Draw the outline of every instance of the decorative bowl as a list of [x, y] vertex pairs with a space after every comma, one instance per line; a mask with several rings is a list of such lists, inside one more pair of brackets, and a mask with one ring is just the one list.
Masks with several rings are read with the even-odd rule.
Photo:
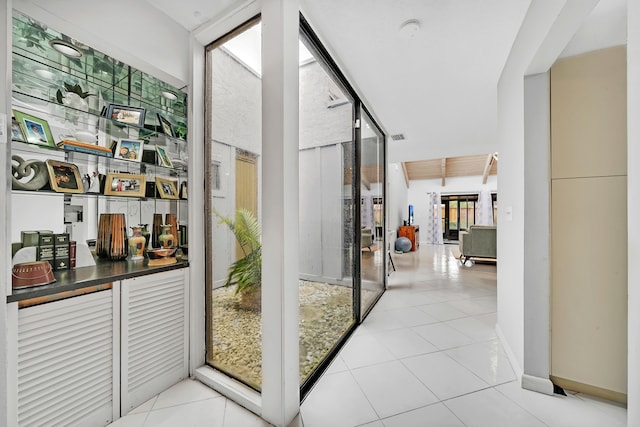
[[146, 252], [150, 260], [151, 259], [158, 259], [163, 258], [170, 257], [174, 255], [177, 249], [178, 248], [158, 248], [156, 249], [148, 249]]
[[46, 261], [35, 261], [15, 264], [12, 269], [12, 288], [16, 289], [43, 285], [55, 282], [56, 280], [50, 263]]

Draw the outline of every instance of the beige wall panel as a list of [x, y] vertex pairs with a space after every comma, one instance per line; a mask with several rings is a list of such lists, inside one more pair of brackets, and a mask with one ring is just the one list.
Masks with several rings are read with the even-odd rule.
[[626, 177], [604, 177], [598, 178], [552, 180], [552, 218], [551, 225], [552, 237], [551, 372], [554, 376], [616, 392], [626, 394], [627, 381], [627, 264]]
[[559, 60], [551, 69], [551, 100], [552, 148], [551, 152], [552, 178], [595, 176], [626, 175], [626, 47], [619, 46]]

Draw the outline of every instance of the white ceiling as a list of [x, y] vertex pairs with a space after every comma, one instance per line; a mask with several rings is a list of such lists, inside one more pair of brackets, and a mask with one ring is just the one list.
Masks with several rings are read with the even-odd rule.
[[[300, 0], [303, 13], [328, 49], [389, 134], [403, 133], [406, 139], [399, 142], [390, 141], [388, 161], [393, 162], [480, 154], [497, 151], [496, 87], [501, 72], [531, 0], [367, 0]], [[564, 52], [566, 56], [626, 42], [626, 0], [601, 0]], [[234, 8], [240, 1], [228, 0], [145, 0], [189, 30]], [[411, 19], [419, 20], [420, 29], [411, 36], [400, 31], [401, 24]]]

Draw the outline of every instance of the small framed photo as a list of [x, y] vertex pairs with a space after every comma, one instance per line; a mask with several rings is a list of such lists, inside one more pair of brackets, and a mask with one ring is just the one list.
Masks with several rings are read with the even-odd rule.
[[143, 154], [143, 150], [144, 142], [141, 140], [136, 140], [120, 138], [117, 142], [114, 152], [114, 158], [128, 160], [132, 161], [141, 162]]
[[146, 110], [141, 107], [136, 107], [114, 104], [109, 104], [106, 114], [106, 117], [118, 122], [136, 126], [143, 127], [144, 125]]
[[157, 112], [157, 116], [163, 132], [164, 133], [172, 137], [175, 137], [176, 135], [173, 125], [163, 116]]
[[185, 199], [185, 201], [188, 197], [187, 192], [187, 181], [183, 181], [180, 186], [180, 199]]
[[57, 192], [70, 193], [83, 193], [84, 191], [83, 185], [78, 168], [75, 164], [69, 163], [48, 159], [45, 161], [49, 175], [49, 182], [52, 189]]
[[11, 138], [14, 140], [24, 142], [28, 141], [27, 140], [24, 131], [17, 120], [13, 119], [12, 122], [11, 132], [12, 134]]
[[178, 191], [176, 186], [176, 182], [172, 180], [158, 177], [156, 177], [155, 180], [157, 190], [161, 198], [166, 199], [178, 199]]
[[146, 181], [145, 176], [140, 174], [118, 173], [107, 173], [104, 195], [132, 197], [145, 197]]
[[173, 165], [171, 160], [167, 154], [165, 148], [160, 146], [156, 145], [156, 150], [158, 157], [158, 165], [166, 167], [173, 168]]
[[56, 145], [47, 121], [43, 119], [22, 112], [17, 110], [13, 110], [13, 113], [18, 123], [22, 128], [26, 137], [26, 141], [30, 143], [55, 147]]

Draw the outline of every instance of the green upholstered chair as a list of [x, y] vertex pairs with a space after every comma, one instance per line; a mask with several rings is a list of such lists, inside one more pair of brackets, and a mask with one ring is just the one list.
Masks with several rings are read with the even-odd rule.
[[476, 225], [472, 225], [467, 232], [461, 232], [459, 243], [460, 252], [461, 254], [460, 259], [464, 262], [473, 258], [479, 258], [496, 259], [497, 255], [496, 230], [496, 226]]

